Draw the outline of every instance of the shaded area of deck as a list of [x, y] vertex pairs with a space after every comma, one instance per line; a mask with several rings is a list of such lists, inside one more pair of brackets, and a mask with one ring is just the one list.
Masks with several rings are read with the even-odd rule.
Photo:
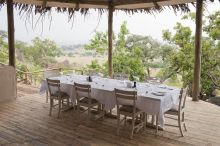
[[[186, 121], [188, 132], [184, 132], [185, 137], [181, 137], [178, 128], [165, 126], [165, 131], [159, 131], [158, 136], [154, 136], [155, 130], [146, 127], [146, 131], [135, 134], [133, 140], [129, 140], [129, 129], [122, 129], [120, 137], [116, 135], [116, 119], [106, 117], [104, 120], [93, 121], [87, 126], [85, 122], [77, 122], [76, 113], [74, 110], [65, 111], [61, 113], [61, 119], [56, 119], [57, 113], [54, 109], [52, 117], [48, 116], [49, 104], [45, 102], [45, 96], [41, 96], [37, 93], [37, 89], [29, 87], [23, 87], [19, 86], [18, 91], [18, 97], [15, 101], [0, 103], [0, 145], [37, 145], [44, 146], [51, 145], [55, 146], [68, 145], [80, 146], [99, 145], [101, 146], [106, 145], [123, 145], [130, 146], [128, 145], [164, 146], [190, 146], [194, 145], [203, 146], [220, 146], [220, 107], [212, 104], [201, 101], [199, 102], [192, 102], [190, 98], [187, 99], [186, 108]], [[166, 123], [170, 124], [174, 122], [172, 119], [166, 118]]]

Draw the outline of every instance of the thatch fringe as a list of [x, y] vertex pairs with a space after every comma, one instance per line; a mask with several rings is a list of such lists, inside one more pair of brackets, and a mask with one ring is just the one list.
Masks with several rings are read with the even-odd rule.
[[[118, 11], [123, 11], [128, 14], [130, 15], [136, 13], [151, 13], [149, 14], [159, 13], [163, 11], [167, 7], [174, 10], [175, 13], [179, 11], [184, 12], [182, 13], [190, 12], [189, 4], [182, 4], [167, 6], [159, 6], [155, 1], [154, 3], [155, 7], [151, 8], [133, 9], [114, 9]], [[52, 7], [33, 5], [29, 4], [15, 3], [14, 6], [16, 9], [20, 11], [20, 14], [24, 13], [30, 13], [39, 14], [42, 16], [46, 15], [47, 12], [51, 12], [52, 8]], [[83, 15], [87, 15], [90, 9], [86, 8], [77, 8], [79, 7], [73, 8], [67, 8], [55, 7], [55, 11], [56, 11], [59, 13], [63, 13], [67, 12], [69, 16], [70, 20], [74, 16], [75, 12], [79, 12]], [[99, 8], [94, 9], [99, 11], [97, 12], [101, 15], [109, 9]], [[6, 0], [0, 0], [0, 9], [6, 2]], [[208, 0], [212, 2], [215, 0]], [[193, 5], [195, 5], [195, 3], [190, 3]], [[79, 1], [81, 0], [77, 0]]]
[[[52, 8], [50, 7], [37, 6], [33, 5], [23, 4], [17, 3], [13, 5], [15, 6], [14, 7], [20, 11], [30, 12], [30, 10], [36, 14], [45, 15], [46, 12], [51, 11]], [[115, 9], [118, 11], [123, 11], [128, 14], [143, 13], [151, 13], [149, 14], [156, 12], [161, 12], [167, 7], [165, 6], [160, 6], [156, 8], [152, 8], [136, 9]], [[74, 14], [75, 12], [79, 12], [83, 15], [87, 15], [90, 9], [86, 8], [66, 8], [56, 7], [55, 10], [56, 11], [59, 13], [61, 13], [68, 12], [68, 13], [70, 16]], [[190, 11], [188, 4], [182, 4], [181, 5], [177, 5], [169, 6], [174, 10], [175, 14], [177, 11], [188, 12]], [[97, 8], [94, 10], [99, 10], [97, 11], [101, 14], [109, 10], [103, 8], [97, 9]]]

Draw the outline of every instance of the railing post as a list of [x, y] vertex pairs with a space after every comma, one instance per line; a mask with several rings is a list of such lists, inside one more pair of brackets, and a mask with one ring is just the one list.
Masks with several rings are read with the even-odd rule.
[[25, 84], [29, 83], [28, 82], [28, 78], [27, 73], [24, 73], [25, 77]]

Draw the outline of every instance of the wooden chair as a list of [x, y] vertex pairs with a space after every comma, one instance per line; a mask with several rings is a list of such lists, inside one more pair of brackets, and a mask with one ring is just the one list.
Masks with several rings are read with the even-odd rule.
[[88, 111], [87, 123], [89, 122], [91, 113], [91, 109], [96, 106], [100, 106], [100, 103], [95, 99], [91, 98], [91, 85], [80, 84], [78, 83], [74, 83], [74, 85], [76, 93], [77, 105], [78, 116], [80, 119], [80, 107], [82, 106], [87, 108], [88, 109], [82, 112]]
[[[55, 108], [53, 107], [58, 106], [58, 119], [60, 115], [61, 108], [64, 108], [64, 102], [67, 102], [67, 106], [69, 106], [69, 95], [67, 95], [64, 91], [63, 93], [60, 89], [60, 82], [61, 81], [57, 80], [46, 79], [48, 86], [49, 91], [50, 103], [50, 109], [49, 114], [51, 117], [52, 113], [52, 108]], [[59, 103], [54, 105], [54, 100], [57, 100], [58, 102]]]
[[[55, 77], [61, 75], [60, 73], [61, 69], [53, 69], [49, 70], [44, 70], [43, 74], [43, 78], [46, 79], [51, 77]], [[48, 103], [48, 93], [50, 92], [46, 91], [46, 103]]]
[[182, 124], [184, 127], [185, 131], [187, 131], [185, 121], [185, 105], [187, 93], [187, 89], [181, 89], [179, 99], [179, 105], [177, 111], [176, 109], [172, 109], [166, 112], [165, 114], [174, 115], [178, 117], [178, 126], [174, 125], [165, 124], [171, 126], [178, 127], [182, 137], [184, 136], [182, 130]]
[[[146, 129], [145, 128], [146, 120], [145, 113], [140, 110], [137, 107], [136, 109], [137, 91], [127, 91], [116, 89], [115, 88], [115, 93], [117, 109], [117, 133], [119, 136], [119, 130], [121, 122], [125, 121], [124, 122], [124, 125], [126, 125], [127, 116], [132, 118], [132, 128], [130, 137], [132, 140], [134, 131], [136, 129], [137, 132], [142, 128]], [[141, 118], [141, 120], [139, 124], [135, 125], [136, 119], [137, 121], [138, 116], [142, 117]], [[125, 104], [121, 103], [122, 102], [124, 102], [122, 101], [132, 103], [128, 105], [123, 105]], [[124, 115], [124, 117], [121, 121], [120, 116], [120, 115]]]

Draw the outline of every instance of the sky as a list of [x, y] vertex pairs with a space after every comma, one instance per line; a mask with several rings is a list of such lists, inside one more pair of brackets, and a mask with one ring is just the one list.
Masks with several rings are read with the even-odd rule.
[[[19, 11], [15, 10], [14, 12], [15, 30], [15, 39], [20, 41], [31, 42], [35, 37], [46, 38], [50, 39], [61, 45], [68, 44], [68, 45], [77, 44], [84, 44], [89, 42], [89, 41], [94, 35], [96, 31], [107, 31], [108, 25], [107, 13], [102, 14], [100, 17], [96, 11], [91, 11], [90, 14], [85, 17], [80, 14], [76, 14], [74, 18], [70, 22], [68, 19], [68, 15], [65, 13], [58, 13], [54, 11], [49, 15], [45, 16], [44, 21], [37, 21], [39, 16], [33, 14], [33, 22], [31, 18], [27, 20], [26, 19], [25, 15], [19, 15]], [[162, 30], [168, 29], [172, 30], [177, 22], [181, 22], [195, 30], [195, 23], [188, 21], [182, 21], [181, 18], [184, 14], [179, 12], [176, 14], [168, 8], [160, 13], [153, 15], [149, 14], [137, 13], [133, 15], [128, 15], [121, 11], [114, 12], [113, 25], [113, 32], [118, 33], [120, 29], [120, 25], [125, 21], [127, 21], [127, 27], [130, 33], [142, 35], [147, 36], [151, 36], [157, 40], [162, 41]], [[0, 11], [0, 30], [7, 30], [7, 18], [6, 7], [2, 7]], [[208, 13], [212, 13], [220, 9], [220, 4], [217, 0], [213, 3], [209, 3], [206, 8]], [[192, 5], [192, 11], [195, 11], [195, 9]]]

